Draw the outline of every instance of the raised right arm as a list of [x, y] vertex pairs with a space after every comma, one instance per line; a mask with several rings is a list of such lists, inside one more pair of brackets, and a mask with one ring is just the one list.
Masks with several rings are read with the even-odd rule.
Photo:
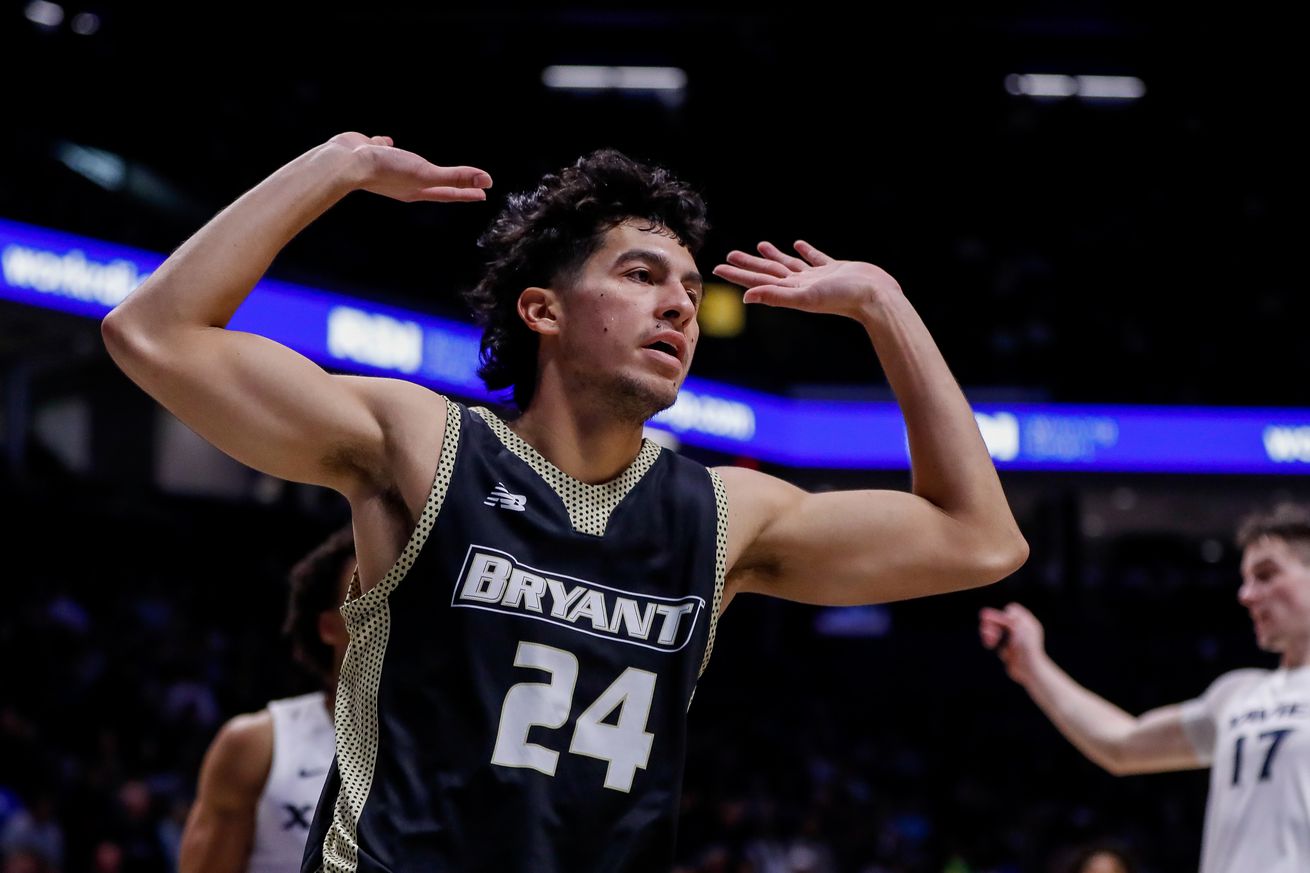
[[340, 135], [288, 163], [221, 212], [177, 250], [148, 280], [103, 320], [102, 332], [111, 357], [132, 380], [210, 443], [247, 465], [280, 478], [326, 486], [350, 496], [362, 487], [375, 488], [388, 469], [389, 410], [420, 404], [432, 394], [419, 386], [397, 380], [333, 376], [293, 350], [260, 336], [226, 329], [225, 325], [281, 249], [299, 232], [352, 190], [369, 190], [398, 200], [483, 201], [491, 177], [474, 167], [437, 167], [414, 153], [394, 148], [389, 138], [350, 133]]
[[1011, 603], [1005, 610], [983, 609], [980, 616], [980, 634], [985, 647], [997, 650], [1011, 677], [1021, 685], [1055, 726], [1086, 757], [1113, 775], [1123, 775], [1196, 769], [1207, 765], [1185, 732], [1182, 706], [1175, 704], [1155, 709], [1135, 717], [1074, 681], [1045, 653], [1043, 627], [1025, 607]]

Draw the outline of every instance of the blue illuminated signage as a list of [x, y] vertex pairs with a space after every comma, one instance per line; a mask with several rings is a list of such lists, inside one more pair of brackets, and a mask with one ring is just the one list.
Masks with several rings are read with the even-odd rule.
[[[1310, 409], [1271, 409], [981, 404], [974, 408], [982, 435], [1001, 469], [1070, 471], [1292, 474], [1310, 473]], [[482, 401], [493, 399], [476, 376], [480, 331], [472, 325], [265, 278], [233, 317], [231, 327], [270, 337], [333, 369], [401, 376], [459, 396]], [[895, 403], [820, 401], [788, 398], [690, 377], [675, 404], [651, 422], [691, 445], [788, 465], [833, 468], [904, 469], [909, 463], [903, 420]], [[95, 318], [101, 318], [164, 261], [156, 254], [0, 219], [0, 298]]]

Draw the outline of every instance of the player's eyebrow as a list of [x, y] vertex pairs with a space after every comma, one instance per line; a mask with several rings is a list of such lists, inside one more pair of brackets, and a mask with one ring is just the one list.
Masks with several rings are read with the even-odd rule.
[[[645, 249], [630, 249], [619, 255], [615, 262], [616, 267], [635, 260], [645, 260], [658, 264], [666, 273], [672, 270], [671, 260], [663, 253], [655, 250]], [[680, 280], [685, 283], [692, 283], [699, 287], [703, 286], [703, 279], [700, 273], [694, 270], [684, 273]]]
[[1247, 572], [1254, 573], [1272, 567], [1276, 567], [1276, 562], [1269, 558], [1260, 558], [1247, 568]]

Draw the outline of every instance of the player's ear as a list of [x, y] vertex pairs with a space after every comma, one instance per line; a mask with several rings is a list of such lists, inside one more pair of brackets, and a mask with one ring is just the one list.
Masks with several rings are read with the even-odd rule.
[[537, 333], [551, 335], [559, 333], [560, 295], [553, 288], [531, 286], [523, 290], [518, 298], [517, 309], [519, 315], [530, 330]]
[[317, 628], [320, 639], [325, 645], [334, 646], [347, 643], [349, 639], [349, 634], [343, 618], [338, 610], [334, 609], [321, 611], [318, 617]]

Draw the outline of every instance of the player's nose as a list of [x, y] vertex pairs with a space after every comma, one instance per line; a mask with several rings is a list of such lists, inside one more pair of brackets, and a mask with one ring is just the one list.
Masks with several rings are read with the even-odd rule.
[[657, 304], [657, 315], [660, 319], [669, 321], [674, 324], [680, 326], [684, 325], [695, 317], [696, 312], [695, 305], [685, 288], [679, 283], [675, 281], [666, 284], [661, 287], [661, 292]]

